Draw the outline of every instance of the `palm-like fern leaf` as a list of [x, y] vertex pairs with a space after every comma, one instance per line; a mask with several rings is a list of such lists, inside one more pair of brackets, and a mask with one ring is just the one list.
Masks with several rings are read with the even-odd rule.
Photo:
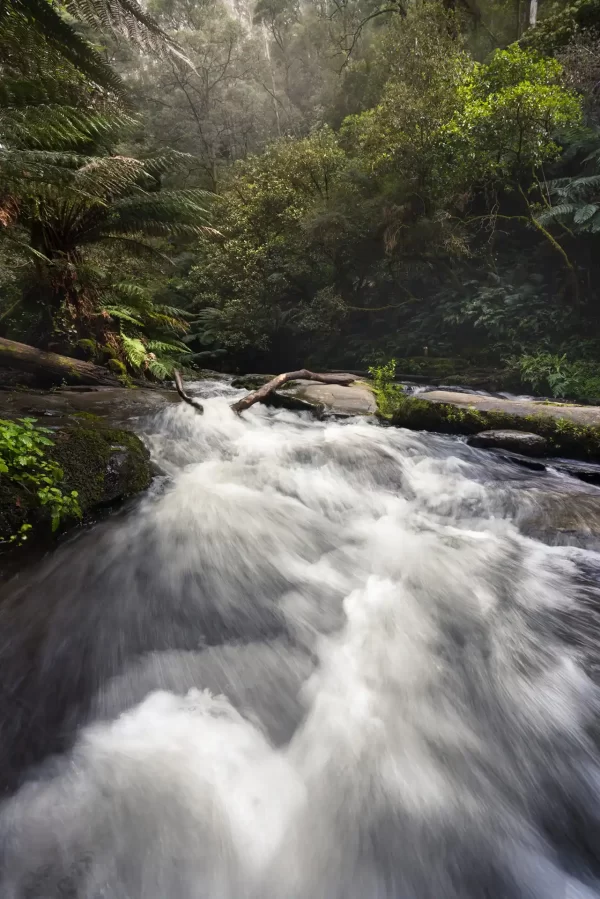
[[64, 0], [67, 11], [77, 20], [85, 23], [97, 30], [125, 36], [129, 40], [146, 49], [156, 52], [168, 47], [178, 55], [187, 61], [182, 49], [173, 40], [145, 10], [137, 0]]
[[11, 3], [5, 3], [0, 6], [0, 41], [4, 42], [14, 37], [14, 33], [23, 29], [23, 22], [34, 32], [41, 37], [48, 47], [72, 65], [74, 69], [89, 78], [91, 82], [108, 90], [118, 96], [125, 96], [125, 90], [122, 80], [91, 44], [82, 37], [60, 12], [56, 6], [44, 0], [11, 0]]
[[75, 26], [63, 12], [68, 14], [75, 22], [79, 21], [102, 31], [124, 36], [146, 49], [156, 51], [167, 49], [189, 62], [179, 47], [136, 0], [67, 0], [63, 5], [51, 3], [46, 0], [12, 0], [0, 5], [0, 42], [8, 40], [26, 24], [30, 31], [42, 37], [48, 48], [58, 54], [93, 83], [119, 96], [124, 96], [126, 92], [123, 82], [114, 70], [88, 41], [79, 34]]

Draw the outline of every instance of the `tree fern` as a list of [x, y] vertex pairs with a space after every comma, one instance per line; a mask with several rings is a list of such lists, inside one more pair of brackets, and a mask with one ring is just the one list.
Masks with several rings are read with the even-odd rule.
[[48, 51], [59, 55], [93, 83], [119, 96], [124, 96], [126, 92], [123, 82], [114, 70], [93, 46], [79, 34], [75, 24], [80, 21], [101, 33], [111, 32], [125, 37], [143, 48], [155, 52], [167, 49], [188, 62], [181, 49], [136, 0], [66, 0], [65, 4], [51, 3], [46, 0], [13, 0], [0, 5], [0, 44], [15, 43], [25, 29], [43, 41]]
[[541, 224], [546, 225], [557, 223], [567, 227], [575, 233], [597, 233], [598, 229], [597, 221], [600, 210], [600, 174], [597, 170], [600, 164], [600, 132], [588, 130], [585, 135], [585, 139], [576, 145], [580, 156], [586, 153], [581, 163], [582, 168], [579, 174], [550, 181], [548, 185], [549, 196], [553, 203], [551, 208], [543, 210], [538, 217]]

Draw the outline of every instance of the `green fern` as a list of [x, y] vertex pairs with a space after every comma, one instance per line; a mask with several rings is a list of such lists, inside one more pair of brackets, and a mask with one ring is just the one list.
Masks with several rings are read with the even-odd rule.
[[139, 371], [143, 366], [147, 356], [147, 351], [143, 342], [138, 338], [131, 338], [121, 333], [121, 340], [125, 357], [130, 367], [135, 371]]

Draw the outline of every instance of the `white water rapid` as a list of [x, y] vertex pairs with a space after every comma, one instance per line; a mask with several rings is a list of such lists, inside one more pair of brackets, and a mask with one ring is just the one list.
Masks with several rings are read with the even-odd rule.
[[232, 388], [210, 383], [203, 417], [185, 405], [168, 407], [145, 426], [146, 440], [166, 476], [149, 497], [72, 541], [9, 586], [0, 608], [0, 770], [6, 793], [0, 808], [1, 899], [589, 899], [600, 896], [600, 787], [597, 593], [600, 554], [564, 526], [558, 538], [549, 517], [576, 507], [586, 522], [600, 502], [600, 490], [554, 474], [529, 472], [451, 439], [383, 427], [361, 420], [317, 422], [304, 415], [255, 406], [240, 419], [230, 411]]

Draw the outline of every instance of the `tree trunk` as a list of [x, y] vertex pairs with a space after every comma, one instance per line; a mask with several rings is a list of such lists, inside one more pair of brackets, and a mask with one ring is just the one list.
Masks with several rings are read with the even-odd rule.
[[123, 386], [116, 376], [103, 366], [40, 350], [28, 345], [0, 338], [0, 367], [11, 368], [32, 373], [44, 384], [60, 384], [64, 382], [68, 385], [88, 385], [117, 387]]

